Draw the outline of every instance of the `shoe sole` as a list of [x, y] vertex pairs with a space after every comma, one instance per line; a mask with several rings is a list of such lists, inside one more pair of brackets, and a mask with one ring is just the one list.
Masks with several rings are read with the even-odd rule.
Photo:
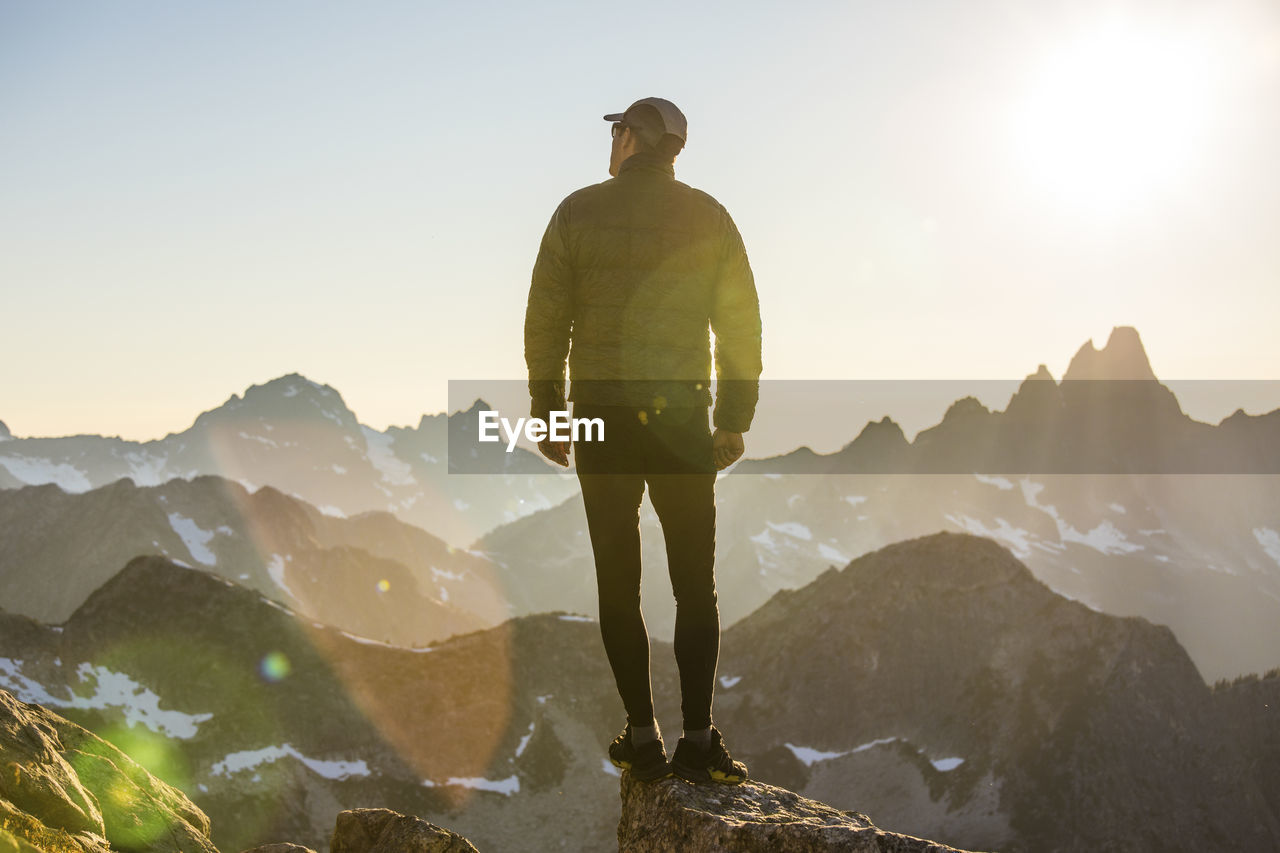
[[614, 759], [611, 756], [610, 760], [613, 765], [623, 770], [628, 770], [637, 780], [648, 782], [667, 778], [672, 776], [673, 772], [669, 764], [663, 773], [656, 775], [649, 775], [641, 774], [634, 769], [631, 762], [621, 761]]
[[742, 784], [747, 781], [748, 777], [727, 774], [722, 771], [709, 768], [701, 771], [683, 766], [677, 766], [673, 764], [673, 773], [688, 782], [695, 784], [712, 784], [736, 786]]

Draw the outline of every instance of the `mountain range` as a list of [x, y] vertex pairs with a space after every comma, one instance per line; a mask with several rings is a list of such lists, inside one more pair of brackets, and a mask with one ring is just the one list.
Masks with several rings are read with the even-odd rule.
[[[777, 590], [801, 587], [825, 569], [884, 545], [943, 529], [990, 536], [1005, 544], [1054, 590], [1111, 614], [1138, 615], [1172, 627], [1207, 680], [1269, 670], [1280, 662], [1280, 478], [1270, 474], [1167, 474], [1122, 454], [1111, 474], [1043, 473], [1062, 452], [1064, 431], [1083, 435], [1109, 424], [1123, 447], [1170, 447], [1169, 435], [1198, 436], [1203, 452], [1186, 449], [1187, 458], [1267, 456], [1280, 449], [1280, 436], [1269, 436], [1280, 410], [1256, 417], [1239, 412], [1216, 426], [1190, 421], [1152, 369], [1136, 331], [1118, 326], [1101, 350], [1088, 342], [1077, 352], [1060, 384], [1042, 368], [1025, 381], [1004, 412], [989, 412], [973, 399], [958, 401], [939, 424], [909, 441], [889, 417], [870, 423], [842, 451], [823, 457], [803, 449], [774, 459], [743, 460], [717, 481], [717, 564], [722, 620], [728, 625], [755, 609]], [[468, 593], [456, 588], [456, 569], [412, 554], [436, 554], [436, 546], [382, 548], [370, 538], [352, 544], [370, 554], [417, 566], [418, 588], [490, 626], [508, 615], [563, 609], [595, 614], [594, 565], [576, 480], [523, 450], [475, 442], [476, 403], [466, 411], [424, 418], [418, 429], [377, 432], [361, 427], [333, 389], [291, 375], [254, 388], [199, 418], [189, 431], [144, 446], [96, 437], [9, 440], [0, 445], [0, 477], [16, 471], [31, 481], [56, 481], [73, 492], [126, 474], [145, 489], [180, 469], [193, 482], [200, 466], [222, 471], [225, 458], [247, 494], [267, 482], [273, 494], [297, 501], [291, 517], [306, 516], [313, 527], [373, 503], [385, 526], [387, 513], [458, 546], [459, 536], [485, 568], [468, 575]], [[257, 555], [259, 566], [225, 572], [232, 580], [247, 572], [262, 592], [288, 604], [267, 571], [279, 550], [262, 550], [253, 537], [213, 535], [248, 502], [243, 494], [218, 511], [140, 509], [110, 514], [111, 525], [96, 527], [92, 547], [103, 556], [75, 561], [80, 577], [64, 578], [58, 591], [31, 589], [6, 603], [9, 609], [44, 619], [62, 618], [121, 562], [138, 553], [156, 553], [199, 564], [165, 515], [213, 548]], [[79, 504], [43, 490], [0, 493], [10, 509], [0, 537], [25, 565], [0, 575], [10, 588], [65, 564], [67, 546], [89, 547]], [[657, 636], [670, 640], [675, 622], [659, 526], [647, 497], [642, 505], [646, 621]], [[924, 468], [955, 468], [960, 459], [1028, 459], [1028, 448], [1041, 449], [1040, 462], [1002, 473], [904, 474], [913, 459], [932, 459]], [[409, 644], [432, 641], [469, 625], [456, 613], [452, 624], [424, 617], [415, 628], [373, 634]], [[468, 459], [467, 447], [488, 467], [499, 463], [524, 473], [450, 475], [448, 462]], [[32, 603], [41, 597], [61, 599], [60, 609], [42, 609]], [[374, 572], [356, 583], [366, 592], [384, 578]], [[341, 559], [349, 574], [365, 563], [348, 553]], [[334, 616], [332, 621], [364, 636], [360, 623]], [[85, 507], [112, 503], [90, 489]], [[864, 473], [805, 475], [844, 466]], [[176, 465], [162, 451], [190, 462]]]
[[[839, 452], [744, 460], [717, 479], [717, 583], [723, 634], [715, 719], [759, 779], [873, 818], [880, 827], [971, 849], [1280, 849], [1280, 476], [1280, 412], [1234, 415], [1215, 425], [1193, 422], [1151, 368], [1135, 330], [1119, 327], [1102, 350], [1086, 343], [1058, 383], [1041, 366], [998, 413], [965, 398], [911, 442], [889, 416], [870, 423]], [[336, 390], [291, 374], [234, 396], [183, 432], [146, 444], [96, 436], [16, 438], [0, 423], [0, 688], [49, 707], [103, 736], [181, 790], [213, 818], [214, 842], [228, 851], [283, 837], [319, 845], [340, 808], [388, 807], [457, 829], [486, 850], [607, 849], [617, 828], [616, 774], [602, 750], [621, 725], [621, 709], [600, 642], [593, 557], [575, 477], [528, 452], [475, 442], [476, 415], [487, 403], [380, 432], [360, 424]], [[646, 498], [641, 508], [645, 618], [652, 634], [657, 714], [677, 733], [678, 683], [670, 649], [674, 613], [657, 516]], [[499, 473], [457, 475], [470, 464]]]
[[[942, 461], [964, 455], [946, 448], [972, 447], [979, 456], [1011, 445], [1057, 447], [1047, 437], [1028, 428], [1024, 439], [1007, 438], [1026, 401], [1041, 393], [1071, 399], [1071, 419], [1092, 423], [1147, 424], [1148, 433], [1133, 427], [1131, 444], [1161, 446], [1164, 418], [1185, 422], [1170, 391], [1150, 377], [1150, 366], [1135, 334], [1120, 328], [1101, 351], [1087, 343], [1067, 371], [1089, 382], [1150, 383], [1126, 403], [1100, 387], [1076, 401], [1069, 382], [1030, 378], [1003, 413], [988, 413], [975, 401], [958, 401], [942, 423], [907, 443], [901, 429], [889, 419], [871, 423], [836, 458], [865, 461], [863, 473], [831, 473], [832, 459], [803, 451], [769, 460], [744, 460], [717, 481], [717, 576], [722, 618], [726, 624], [742, 618], [779, 590], [802, 587], [825, 569], [894, 542], [946, 529], [992, 537], [1008, 546], [1049, 587], [1098, 610], [1119, 615], [1138, 615], [1171, 626], [1204, 676], [1213, 681], [1280, 665], [1280, 475], [1232, 474], [1108, 473], [1044, 473], [1049, 464], [992, 475], [977, 468], [956, 473], [908, 473], [907, 457], [916, 447]], [[529, 613], [564, 607], [595, 614], [594, 563], [579, 494], [559, 506], [501, 525], [472, 546], [502, 566], [514, 612]], [[657, 516], [646, 498], [641, 509], [646, 623], [661, 637], [671, 638], [674, 618]], [[1280, 410], [1257, 418], [1239, 413], [1216, 427], [1191, 423], [1191, 431], [1230, 436], [1231, 422], [1248, 423], [1253, 431], [1280, 422]], [[1279, 435], [1268, 441], [1269, 453], [1280, 451]], [[1112, 404], [1130, 407], [1123, 418]]]
[[300, 498], [332, 515], [353, 515], [370, 511], [387, 511], [461, 548], [495, 525], [556, 504], [575, 491], [576, 482], [522, 447], [508, 454], [503, 447], [472, 441], [491, 476], [450, 476], [448, 447], [475, 429], [479, 410], [489, 408], [482, 399], [463, 412], [423, 416], [417, 427], [378, 431], [360, 423], [335, 389], [293, 373], [251, 388], [198, 417], [190, 428], [154, 441], [142, 442], [90, 435], [50, 438], [9, 438], [0, 449], [0, 489], [52, 483], [69, 492], [84, 492], [128, 477], [140, 486], [154, 486], [179, 478], [214, 475], [238, 481], [252, 492], [264, 484]]
[[[941, 533], [888, 546], [775, 597], [724, 633], [715, 716], [735, 752], [750, 764], [754, 777], [868, 816], [880, 827], [971, 849], [1030, 850], [1127, 846], [1134, 849], [1273, 849], [1280, 841], [1280, 745], [1276, 738], [1280, 672], [1209, 688], [1167, 627], [1103, 614], [1053, 593], [1004, 547], [969, 534]], [[317, 846], [339, 809], [381, 805], [447, 825], [489, 850], [606, 849], [615, 837], [618, 804], [615, 775], [603, 747], [621, 724], [621, 711], [594, 621], [570, 614], [527, 615], [417, 651], [371, 642], [314, 622], [232, 581], [155, 556], [133, 559], [59, 626], [9, 614], [0, 618], [0, 688], [51, 708], [111, 741], [186, 793], [212, 820], [214, 843], [227, 851], [282, 837]], [[678, 682], [669, 645], [655, 641], [653, 682], [659, 719], [678, 732]]]
[[496, 624], [511, 614], [494, 567], [484, 556], [460, 550], [386, 512], [369, 512], [350, 518], [330, 516], [269, 486], [251, 493], [236, 481], [200, 475], [190, 480], [175, 479], [158, 486], [138, 487], [129, 478], [83, 493], [68, 493], [53, 484], [0, 491], [0, 598], [8, 611], [60, 623], [135, 555], [154, 554], [207, 570], [306, 615], [365, 638], [412, 647]]

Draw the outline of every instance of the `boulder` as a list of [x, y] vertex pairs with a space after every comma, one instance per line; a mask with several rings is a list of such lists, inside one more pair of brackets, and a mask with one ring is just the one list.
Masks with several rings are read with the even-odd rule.
[[874, 826], [864, 814], [842, 811], [781, 788], [750, 781], [739, 786], [715, 785], [694, 785], [674, 777], [651, 783], [640, 782], [623, 772], [621, 785], [622, 815], [618, 829], [619, 853], [666, 853], [677, 850], [686, 853], [814, 853], [821, 850], [836, 853], [952, 853], [955, 848], [918, 838], [886, 832]]
[[339, 813], [330, 846], [330, 853], [478, 853], [475, 847], [464, 837], [416, 817], [403, 815], [387, 809], [355, 809]]
[[38, 705], [23, 703], [0, 689], [0, 824], [6, 835], [0, 835], [0, 851], [34, 849], [55, 853], [108, 853], [109, 849], [137, 853], [218, 853], [209, 838], [209, 819], [177, 789], [154, 777], [117, 748], [83, 728]]

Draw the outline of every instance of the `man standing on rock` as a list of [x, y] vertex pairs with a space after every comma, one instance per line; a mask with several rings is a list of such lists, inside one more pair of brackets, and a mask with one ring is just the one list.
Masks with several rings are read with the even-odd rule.
[[[741, 236], [726, 209], [711, 196], [674, 179], [674, 159], [686, 142], [687, 119], [672, 102], [648, 97], [603, 118], [612, 123], [611, 179], [576, 191], [560, 202], [545, 232], [533, 271], [525, 322], [525, 351], [534, 418], [565, 409], [565, 360], [568, 355], [574, 418], [601, 418], [605, 440], [572, 442], [595, 562], [602, 639], [627, 716], [627, 726], [608, 748], [611, 761], [641, 779], [654, 780], [674, 773], [691, 782], [741, 783], [747, 779], [747, 767], [731, 758], [711, 717], [719, 638], [719, 620], [714, 577], [716, 475], [744, 454], [743, 437], [755, 414], [761, 365], [761, 322], [755, 284]], [[684, 733], [669, 763], [653, 711], [647, 632], [640, 605], [641, 558], [639, 508], [646, 485], [663, 530], [676, 608], [674, 649], [680, 676]], [[538, 444], [543, 455], [566, 467], [571, 442], [546, 440]], [[717, 384], [712, 433], [709, 426], [711, 346], [709, 330], [714, 333]]]

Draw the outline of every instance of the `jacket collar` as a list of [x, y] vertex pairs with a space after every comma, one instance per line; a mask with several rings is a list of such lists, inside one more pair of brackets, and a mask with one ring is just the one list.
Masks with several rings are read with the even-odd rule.
[[674, 164], [664, 160], [654, 153], [641, 151], [635, 154], [624, 161], [619, 167], [619, 175], [631, 171], [655, 173], [674, 179]]

